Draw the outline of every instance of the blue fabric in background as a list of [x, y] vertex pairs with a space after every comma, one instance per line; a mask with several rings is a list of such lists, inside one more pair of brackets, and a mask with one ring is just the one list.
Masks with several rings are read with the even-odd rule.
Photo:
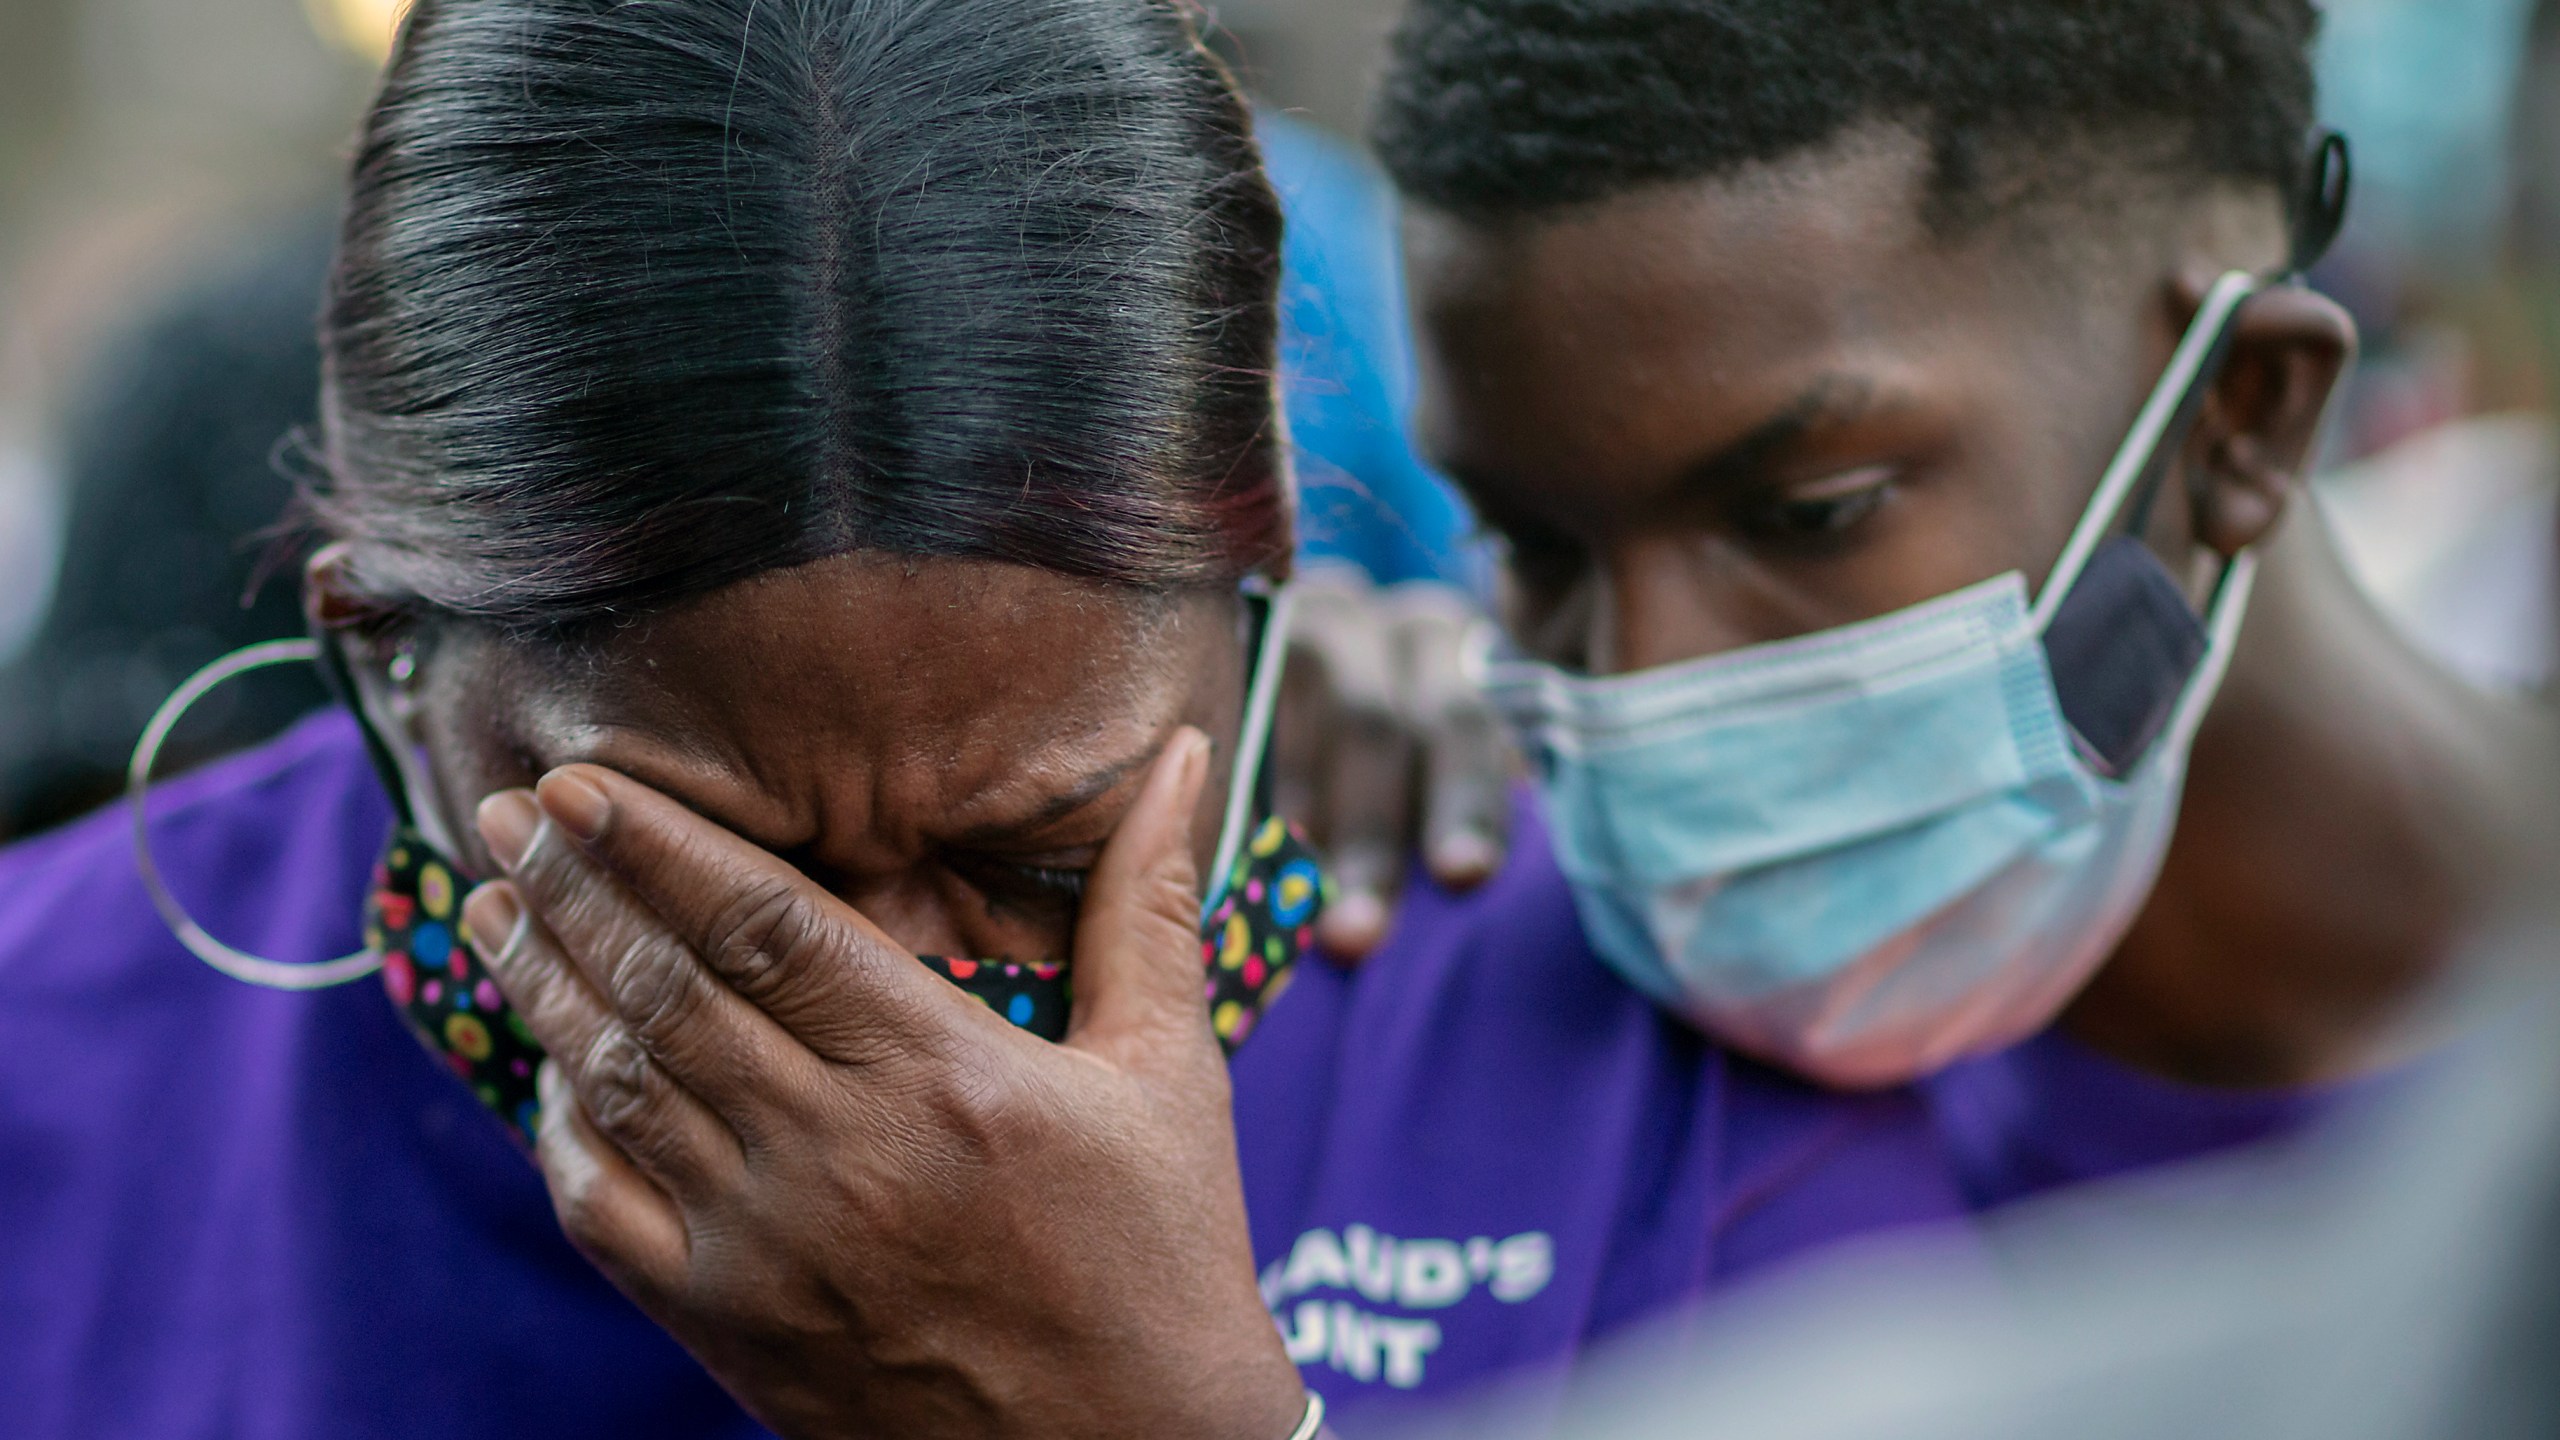
[[1305, 122], [1266, 108], [1257, 115], [1259, 137], [1288, 221], [1284, 260], [1282, 360], [1286, 409], [1298, 458], [1301, 557], [1355, 562], [1380, 584], [1428, 578], [1476, 587], [1482, 579], [1481, 562], [1471, 544], [1475, 523], [1453, 491], [1414, 455], [1406, 422], [1413, 396], [1413, 365], [1397, 245], [1394, 199], [1387, 182], [1354, 147]]
[[2379, 243], [2420, 250], [2433, 265], [2483, 265], [2496, 256], [2507, 199], [2510, 118], [2532, 6], [2531, 0], [2326, 0], [2316, 55], [2323, 121], [2346, 132], [2354, 148], [2356, 195], [2351, 221]]

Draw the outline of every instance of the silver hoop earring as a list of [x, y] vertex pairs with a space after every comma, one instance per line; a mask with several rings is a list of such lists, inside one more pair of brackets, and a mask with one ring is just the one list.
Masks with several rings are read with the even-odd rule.
[[206, 965], [235, 980], [280, 991], [305, 992], [330, 988], [362, 979], [381, 969], [383, 958], [369, 949], [319, 964], [290, 964], [248, 954], [215, 938], [195, 921], [166, 886], [150, 849], [146, 800], [153, 769], [164, 743], [185, 714], [210, 691], [233, 678], [258, 670], [296, 663], [321, 663], [320, 643], [310, 639], [289, 639], [248, 646], [196, 671], [155, 713], [135, 749], [128, 770], [127, 798], [132, 817], [135, 858], [143, 884], [160, 916], [178, 940]]

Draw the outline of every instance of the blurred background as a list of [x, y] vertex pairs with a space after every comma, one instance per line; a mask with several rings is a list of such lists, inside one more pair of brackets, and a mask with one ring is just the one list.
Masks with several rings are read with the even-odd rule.
[[[312, 326], [337, 169], [395, 24], [397, 0], [0, 0], [0, 838], [48, 827], [113, 795], [132, 742], [159, 701], [192, 670], [236, 645], [298, 630], [290, 548], [277, 543], [313, 393]], [[2560, 307], [2560, 8], [2525, 0], [2331, 0], [2322, 66], [2330, 115], [2358, 147], [2359, 201], [2347, 237], [2316, 279], [2354, 309], [2368, 337], [2366, 368], [2334, 417], [2323, 497], [2376, 598], [2449, 665], [2500, 688], [2547, 689], [2560, 651], [2560, 454], [2544, 416]], [[1474, 579], [1464, 517], [1413, 460], [1398, 427], [1406, 381], [1386, 196], [1353, 145], [1396, 0], [1227, 0], [1212, 7], [1219, 44], [1263, 104], [1284, 199], [1292, 210], [1289, 364], [1314, 542], [1382, 578]], [[320, 700], [317, 687], [290, 673], [218, 694], [185, 734], [175, 764], [247, 742]]]

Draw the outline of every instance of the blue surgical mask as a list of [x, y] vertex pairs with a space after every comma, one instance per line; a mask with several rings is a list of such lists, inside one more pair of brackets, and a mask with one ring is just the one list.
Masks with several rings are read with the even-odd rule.
[[1597, 952], [1635, 986], [1732, 1046], [1833, 1086], [1896, 1084], [2043, 1028], [2113, 949], [2150, 892], [2175, 825], [2191, 739], [2228, 666], [2252, 587], [2253, 556], [2231, 560], [2202, 619], [2139, 536], [2152, 499], [2227, 347], [2231, 324], [2256, 283], [2236, 272], [2214, 286], [2035, 603], [2017, 572], [1857, 625], [1630, 675], [1594, 679], [1523, 660], [1486, 659], [1483, 681], [1540, 769], [1558, 856]]

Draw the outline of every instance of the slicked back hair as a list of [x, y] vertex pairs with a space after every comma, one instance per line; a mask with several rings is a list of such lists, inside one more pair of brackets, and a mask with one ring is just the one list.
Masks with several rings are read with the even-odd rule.
[[323, 533], [351, 544], [351, 580], [390, 605], [539, 633], [644, 611], [772, 569], [851, 550], [1006, 561], [1154, 591], [1221, 582], [1285, 561], [1289, 528], [1272, 399], [1280, 213], [1258, 166], [1246, 111], [1176, 0], [418, 0], [361, 140], [323, 327], [325, 398], [309, 507]]

